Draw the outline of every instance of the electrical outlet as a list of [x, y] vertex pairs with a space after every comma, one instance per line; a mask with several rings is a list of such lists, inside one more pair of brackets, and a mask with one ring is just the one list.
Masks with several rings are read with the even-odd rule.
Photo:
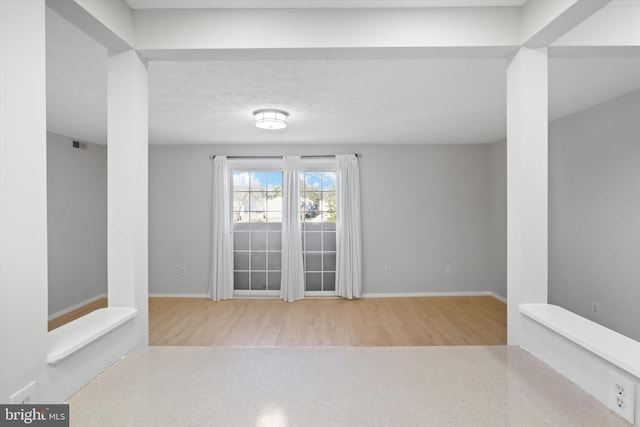
[[185, 276], [186, 274], [186, 267], [184, 266], [180, 266], [179, 271], [179, 275], [181, 276]]
[[591, 312], [593, 316], [599, 317], [600, 313], [599, 307], [599, 303], [594, 301], [592, 301], [591, 306]]
[[10, 404], [21, 404], [26, 405], [33, 404], [37, 403], [37, 386], [36, 381], [33, 381], [12, 395], [10, 397]]
[[635, 418], [635, 384], [630, 380], [610, 370], [609, 380], [610, 384], [610, 407], [612, 410], [632, 424], [634, 424]]
[[385, 269], [385, 275], [390, 275], [391, 273], [391, 266], [386, 266]]

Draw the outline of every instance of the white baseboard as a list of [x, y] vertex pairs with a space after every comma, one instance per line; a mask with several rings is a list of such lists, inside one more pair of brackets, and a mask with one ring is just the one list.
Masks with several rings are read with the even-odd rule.
[[86, 305], [94, 302], [102, 298], [106, 298], [108, 293], [103, 293], [96, 296], [83, 301], [64, 309], [49, 315], [48, 318], [49, 321], [53, 319], [57, 318], [70, 312]]
[[463, 292], [416, 292], [394, 293], [366, 293], [362, 294], [361, 298], [391, 298], [414, 297], [433, 297], [456, 296], [491, 296], [505, 303], [508, 301], [506, 299], [490, 291], [465, 291]]
[[233, 298], [239, 298], [237, 299], [245, 298], [250, 299], [254, 298], [267, 299], [280, 299], [280, 290], [256, 290], [252, 291], [248, 290], [234, 290], [233, 294]]
[[209, 298], [209, 294], [191, 293], [187, 294], [165, 293], [149, 293], [148, 297], [170, 298]]
[[492, 296], [505, 304], [507, 304], [507, 298], [501, 296], [493, 292], [488, 293]]
[[336, 291], [306, 291], [305, 294], [305, 298], [335, 298], [338, 296]]
[[[472, 291], [470, 292], [415, 292], [393, 293], [366, 293], [362, 294], [361, 298], [391, 298], [414, 297], [428, 297], [451, 296], [491, 296], [506, 304], [507, 299], [493, 292], [487, 291]], [[234, 298], [279, 298], [279, 291], [234, 291]], [[148, 297], [171, 298], [209, 298], [208, 294], [176, 294], [152, 293]], [[337, 296], [322, 292], [307, 292], [304, 296], [311, 297], [326, 297]]]

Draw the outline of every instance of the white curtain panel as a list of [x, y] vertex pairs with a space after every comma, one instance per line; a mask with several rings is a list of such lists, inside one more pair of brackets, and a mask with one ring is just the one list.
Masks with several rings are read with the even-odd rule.
[[292, 302], [304, 298], [304, 280], [303, 259], [301, 237], [300, 208], [299, 188], [301, 156], [284, 156], [283, 194], [282, 233], [282, 265], [281, 288], [281, 298], [288, 302]]
[[360, 209], [360, 193], [358, 161], [356, 155], [336, 155], [337, 171], [336, 177], [337, 193], [337, 237], [336, 291], [339, 296], [350, 299], [361, 298], [362, 278], [361, 232]]
[[212, 197], [211, 267], [210, 272], [209, 297], [215, 301], [232, 299], [234, 286], [233, 279], [233, 254], [232, 233], [230, 211], [230, 191], [229, 170], [226, 156], [216, 156], [213, 160]]

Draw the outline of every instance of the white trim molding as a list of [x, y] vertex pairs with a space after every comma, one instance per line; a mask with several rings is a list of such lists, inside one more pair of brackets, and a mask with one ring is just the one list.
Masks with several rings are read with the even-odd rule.
[[506, 299], [503, 297], [489, 291], [467, 291], [465, 292], [417, 292], [395, 293], [363, 293], [362, 298], [392, 298], [415, 297], [437, 297], [460, 296], [491, 296], [505, 303], [506, 303]]
[[[541, 303], [537, 304], [519, 304], [518, 312], [522, 318], [523, 334], [522, 348], [573, 382], [605, 406], [613, 410], [615, 403], [615, 394], [612, 387], [612, 378], [620, 377], [634, 384], [636, 391], [640, 386], [640, 343], [557, 306]], [[627, 419], [634, 425], [640, 425], [640, 413], [636, 411], [635, 418]], [[635, 392], [635, 408], [640, 406], [640, 394]]]
[[138, 310], [133, 307], [111, 307], [97, 310], [58, 328], [49, 333], [49, 351], [47, 355], [47, 363], [53, 365], [77, 352], [108, 333], [114, 329], [124, 324], [137, 316]]
[[160, 298], [209, 298], [208, 294], [204, 293], [189, 293], [185, 294], [173, 293], [155, 293], [151, 294], [150, 292], [149, 297], [151, 298], [155, 298], [153, 297]]
[[69, 307], [49, 315], [48, 318], [49, 321], [59, 317], [84, 306], [94, 302], [102, 298], [107, 298], [107, 293], [102, 293], [98, 295], [80, 302]]
[[[364, 293], [361, 298], [392, 298], [415, 297], [430, 297], [453, 296], [491, 296], [506, 304], [507, 299], [493, 292], [487, 291], [471, 291], [469, 292], [417, 292], [395, 293]], [[236, 290], [234, 293], [234, 298], [279, 298], [278, 291], [248, 291]], [[148, 296], [154, 298], [208, 298], [208, 295], [204, 293], [183, 294], [171, 293], [153, 293]], [[328, 298], [335, 298], [337, 295], [333, 292], [318, 292], [313, 291], [304, 293], [306, 297], [315, 298], [327, 297]]]

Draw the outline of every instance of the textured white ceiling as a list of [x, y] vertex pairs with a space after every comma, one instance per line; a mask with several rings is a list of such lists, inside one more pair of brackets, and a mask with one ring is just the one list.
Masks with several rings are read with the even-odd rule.
[[[156, 144], [195, 143], [250, 143], [269, 142], [292, 143], [418, 143], [485, 142], [499, 139], [505, 132], [505, 59], [475, 59], [470, 60], [383, 60], [175, 62], [153, 62], [150, 66], [150, 139]], [[267, 131], [256, 129], [252, 123], [252, 111], [270, 106], [290, 112], [290, 126], [282, 131]]]
[[594, 105], [640, 89], [640, 57], [551, 57], [549, 61], [549, 118], [553, 120]]
[[[151, 144], [246, 143], [476, 143], [490, 142], [506, 137], [506, 60], [498, 58], [456, 59], [434, 59], [226, 61], [152, 61], [149, 65], [149, 131]], [[106, 50], [53, 12], [47, 11], [47, 116], [48, 130], [87, 142], [106, 143]], [[640, 58], [565, 58], [551, 57], [549, 61], [549, 119], [554, 119], [632, 91], [640, 89]], [[281, 108], [290, 112], [290, 126], [282, 131], [257, 130], [252, 124], [252, 111], [267, 107]]]

